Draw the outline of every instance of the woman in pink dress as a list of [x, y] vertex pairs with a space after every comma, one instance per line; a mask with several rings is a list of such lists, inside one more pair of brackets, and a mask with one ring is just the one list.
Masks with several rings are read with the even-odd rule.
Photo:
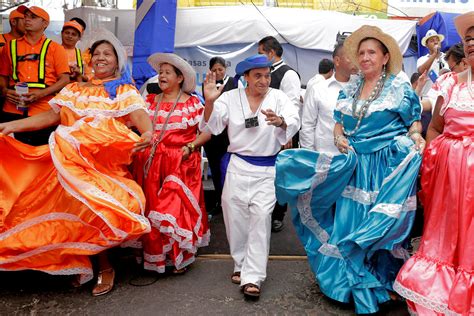
[[474, 315], [474, 87], [471, 82], [474, 71], [474, 11], [456, 17], [455, 24], [458, 32], [463, 40], [465, 55], [470, 68], [458, 74], [452, 72], [440, 77], [433, 87], [439, 94], [433, 118], [428, 130], [427, 137], [428, 146], [424, 156], [422, 171], [422, 188], [421, 197], [425, 210], [425, 224], [423, 236], [417, 253], [407, 261], [399, 273], [394, 288], [398, 293], [407, 299], [410, 312], [420, 315]]
[[207, 246], [209, 241], [209, 231], [205, 207], [201, 176], [201, 156], [198, 148], [211, 138], [210, 134], [204, 133], [198, 134], [198, 124], [201, 119], [204, 108], [196, 96], [189, 95], [195, 90], [196, 73], [188, 63], [177, 55], [169, 53], [155, 53], [148, 58], [148, 62], [159, 73], [159, 86], [163, 93], [147, 95], [148, 111], [154, 127], [152, 146], [137, 155], [134, 164], [134, 177], [143, 187], [147, 202], [145, 214], [150, 221], [152, 228], [151, 232], [142, 238], [143, 255], [144, 269], [164, 273], [167, 265], [177, 274], [184, 273], [187, 266], [193, 262], [198, 247]]

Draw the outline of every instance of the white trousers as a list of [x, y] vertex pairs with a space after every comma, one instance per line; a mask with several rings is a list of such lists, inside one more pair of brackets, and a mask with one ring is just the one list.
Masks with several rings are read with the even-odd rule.
[[259, 175], [253, 176], [239, 174], [228, 171], [225, 180], [222, 196], [222, 207], [227, 236], [230, 247], [230, 251], [234, 262], [234, 272], [241, 271], [241, 285], [252, 283], [260, 286], [265, 279], [270, 245], [271, 229], [271, 215], [276, 201], [274, 181], [274, 175], [264, 176]]

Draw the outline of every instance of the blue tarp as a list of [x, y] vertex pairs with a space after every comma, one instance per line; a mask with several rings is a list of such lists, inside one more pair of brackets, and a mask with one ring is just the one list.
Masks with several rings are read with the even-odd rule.
[[453, 13], [435, 12], [432, 16], [425, 21], [424, 18], [417, 26], [418, 50], [418, 56], [422, 56], [428, 54], [428, 49], [421, 45], [421, 40], [425, 35], [428, 30], [433, 29], [438, 33], [443, 35], [446, 37], [442, 43], [442, 51], [446, 51], [449, 47], [462, 41], [457, 32], [453, 20], [453, 19], [460, 14]]
[[[138, 27], [135, 31], [133, 63], [133, 77], [136, 82], [138, 88], [149, 78], [157, 74], [146, 60], [151, 54], [158, 52], [174, 52], [174, 42], [176, 22], [177, 0], [156, 0]], [[143, 3], [143, 0], [137, 0], [137, 12]]]

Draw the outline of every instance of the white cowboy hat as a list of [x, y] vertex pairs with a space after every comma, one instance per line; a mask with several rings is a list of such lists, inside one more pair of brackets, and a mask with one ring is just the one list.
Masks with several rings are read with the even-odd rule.
[[427, 31], [425, 35], [422, 39], [421, 42], [422, 46], [426, 47], [426, 42], [427, 42], [429, 38], [435, 37], [439, 37], [438, 38], [441, 43], [444, 39], [445, 38], [444, 35], [440, 34], [438, 34], [435, 30], [431, 29]]
[[454, 23], [456, 27], [458, 33], [461, 38], [465, 37], [466, 32], [470, 27], [474, 26], [474, 11], [471, 11], [464, 14], [460, 15], [455, 18], [454, 19]]
[[378, 40], [385, 45], [389, 52], [390, 56], [389, 60], [387, 64], [387, 72], [396, 75], [399, 73], [402, 68], [402, 62], [403, 58], [398, 44], [394, 38], [389, 35], [385, 33], [379, 28], [375, 26], [364, 25], [351, 34], [344, 42], [344, 48], [352, 62], [356, 65], [358, 65], [358, 52], [359, 46], [361, 41], [367, 38], [374, 38]]
[[148, 57], [147, 61], [158, 73], [161, 64], [166, 63], [174, 66], [182, 72], [184, 79], [182, 90], [189, 94], [195, 91], [196, 87], [196, 73], [192, 67], [184, 59], [173, 53], [156, 53]]

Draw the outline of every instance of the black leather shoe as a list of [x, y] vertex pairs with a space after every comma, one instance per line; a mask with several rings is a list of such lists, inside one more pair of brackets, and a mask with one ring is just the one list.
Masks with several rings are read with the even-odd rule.
[[273, 220], [272, 223], [272, 232], [280, 232], [284, 227], [284, 223], [282, 221], [278, 220]]

